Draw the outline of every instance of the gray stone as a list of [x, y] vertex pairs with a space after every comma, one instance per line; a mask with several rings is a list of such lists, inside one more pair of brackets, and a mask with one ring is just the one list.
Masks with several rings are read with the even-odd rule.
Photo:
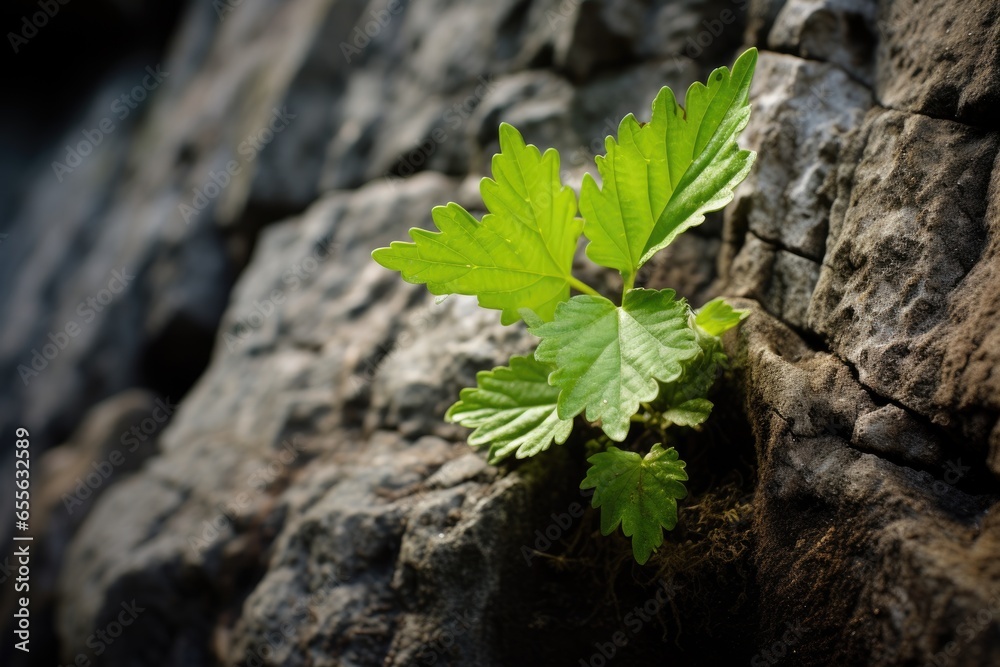
[[[294, 610], [287, 597], [321, 594], [310, 608], [317, 622], [311, 631], [302, 627], [271, 664], [305, 664], [312, 635], [369, 623], [376, 608], [394, 595], [389, 584], [411, 568], [385, 559], [400, 549], [441, 569], [430, 581], [419, 578], [410, 584], [435, 590], [453, 575], [448, 554], [476, 553], [496, 558], [515, 549], [504, 521], [524, 521], [530, 514], [508, 514], [491, 506], [515, 492], [527, 508], [527, 487], [513, 475], [494, 485], [495, 472], [458, 456], [467, 450], [434, 436], [409, 443], [386, 427], [415, 438], [442, 425], [443, 411], [477, 370], [500, 363], [525, 340], [523, 328], [500, 327], [496, 313], [481, 311], [466, 299], [451, 299], [440, 305], [351, 249], [376, 247], [400, 236], [408, 226], [428, 220], [430, 206], [446, 199], [456, 183], [429, 173], [397, 184], [377, 183], [354, 194], [321, 199], [304, 217], [269, 229], [225, 316], [212, 367], [186, 401], [162, 445], [165, 454], [133, 480], [113, 487], [77, 539], [69, 557], [74, 569], [64, 572], [59, 626], [66, 647], [81, 646], [124, 596], [153, 611], [145, 612], [179, 631], [164, 635], [158, 623], [137, 624], [107, 659], [129, 665], [138, 646], [157, 647], [165, 639], [193, 646], [203, 641], [187, 615], [210, 611], [160, 594], [210, 580], [223, 597], [252, 560], [260, 542], [276, 539], [276, 563], [251, 596], [226, 652], [237, 662]], [[393, 637], [394, 614], [384, 618], [384, 638], [363, 637], [344, 653], [364, 663], [385, 652]], [[366, 455], [352, 464], [349, 450], [369, 439], [339, 431], [335, 446], [322, 445], [330, 428], [356, 428], [366, 424], [373, 430]], [[489, 596], [501, 595], [500, 582], [485, 576], [479, 589], [464, 587], [463, 594], [484, 613]], [[461, 598], [441, 594], [440, 618], [418, 613], [411, 622], [432, 626], [443, 621]], [[321, 531], [334, 541], [308, 548], [320, 561], [337, 565], [313, 571], [301, 550]], [[452, 520], [435, 508], [464, 507], [469, 527], [454, 533]], [[483, 638], [471, 635], [456, 655], [475, 655]], [[182, 655], [166, 651], [159, 664], [187, 664]], [[418, 557], [446, 529], [457, 543], [444, 542]], [[433, 491], [421, 505], [410, 496], [426, 484]], [[403, 633], [398, 651], [419, 648]], [[331, 572], [340, 578], [332, 588], [322, 589]], [[488, 534], [493, 542], [462, 544]], [[424, 527], [411, 537], [405, 523]], [[289, 589], [291, 573], [303, 588]], [[319, 303], [340, 303], [337, 309], [319, 308]], [[382, 305], [395, 299], [399, 313]], [[94, 583], [81, 589], [81, 577]], [[212, 411], [197, 409], [211, 401]], [[147, 501], [133, 502], [139, 492]]]
[[757, 300], [767, 311], [793, 327], [801, 329], [806, 326], [807, 309], [820, 273], [820, 267], [817, 262], [794, 254], [761, 240], [752, 233], [748, 233], [745, 243], [735, 258], [729, 272], [731, 279], [725, 289], [726, 293]]
[[852, 76], [870, 86], [873, 82], [874, 52], [878, 28], [875, 22], [879, 4], [874, 0], [790, 0], [785, 3], [776, 17], [768, 38], [768, 46], [773, 49], [795, 54], [803, 58], [828, 62], [842, 68]]
[[[8, 228], [10, 249], [22, 257], [17, 281], [4, 277], [0, 305], [20, 316], [14, 326], [5, 327], [0, 344], [0, 376], [3, 384], [0, 425], [6, 431], [14, 424], [30, 426], [39, 449], [50, 448], [69, 435], [88, 406], [125, 389], [151, 380], [159, 392], [179, 396], [192, 384], [205, 365], [212, 339], [237, 270], [244, 264], [259, 226], [306, 205], [317, 196], [320, 165], [312, 151], [330, 134], [329, 116], [295, 106], [331, 105], [338, 86], [332, 69], [316, 71], [330, 41], [338, 42], [338, 30], [348, 31], [345, 14], [362, 11], [360, 3], [301, 0], [283, 5], [277, 15], [268, 8], [240, 5], [222, 21], [210, 4], [190, 7], [174, 52], [160, 65], [161, 80], [145, 103], [143, 118], [134, 110], [122, 121], [113, 109], [110, 118], [117, 128], [83, 165], [59, 184], [51, 171], [39, 181]], [[93, 108], [66, 137], [75, 144], [83, 128], [93, 128], [110, 115], [106, 103], [148, 77], [143, 65], [121, 74], [95, 93]], [[34, 348], [40, 351], [72, 323], [80, 333], [50, 358], [38, 375], [21, 376], [17, 367], [31, 369]], [[116, 271], [131, 276], [126, 288], [108, 296]], [[239, 43], [240, 58], [227, 57]], [[102, 299], [96, 306], [85, 304], [88, 299]]]
[[906, 0], [881, 2], [878, 19], [879, 41], [876, 63], [876, 92], [881, 104], [891, 108], [988, 127], [996, 127], [996, 109], [1000, 98], [1000, 6], [990, 0], [974, 0], [963, 2], [960, 8], [944, 0], [916, 3]]
[[[951, 122], [878, 109], [869, 114], [857, 139], [864, 151], [848, 183], [838, 191], [838, 198], [847, 201], [840, 218], [831, 223], [831, 241], [808, 316], [810, 327], [830, 341], [831, 348], [857, 368], [862, 384], [941, 425], [964, 425], [977, 447], [985, 448], [986, 435], [993, 422], [981, 410], [996, 411], [996, 405], [981, 382], [956, 378], [958, 362], [950, 348], [994, 358], [991, 342], [978, 343], [970, 333], [970, 321], [984, 304], [985, 285], [976, 276], [991, 273], [992, 255], [983, 253], [991, 244], [986, 218], [987, 192], [998, 143], [997, 135]], [[961, 404], [965, 417], [954, 410]]]
[[855, 424], [851, 442], [856, 448], [897, 460], [905, 461], [924, 468], [943, 467], [947, 450], [947, 442], [932, 430], [928, 425], [898, 406], [889, 404], [862, 415]]
[[[0, 427], [26, 420], [42, 449], [77, 435], [42, 459], [38, 506], [51, 559], [39, 566], [39, 632], [64, 665], [82, 654], [96, 665], [233, 665], [596, 664], [595, 646], [627, 631], [618, 664], [759, 664], [794, 629], [787, 664], [994, 664], [1000, 657], [997, 501], [1000, 497], [999, 275], [1000, 174], [995, 127], [995, 7], [982, 3], [878, 3], [845, 0], [772, 0], [415, 2], [296, 0], [275, 6], [233, 3], [221, 18], [210, 3], [190, 7], [164, 67], [172, 73], [142, 116], [60, 189], [39, 180], [4, 232], [18, 262], [0, 264], [0, 304], [11, 317], [0, 336]], [[753, 314], [724, 340], [733, 364], [713, 392], [715, 415], [702, 427], [673, 434], [692, 475], [677, 527], [647, 566], [636, 566], [621, 531], [601, 538], [599, 517], [579, 491], [590, 430], [530, 461], [490, 466], [442, 414], [477, 374], [534, 345], [522, 325], [505, 327], [468, 297], [437, 299], [373, 263], [369, 252], [430, 223], [429, 209], [452, 199], [475, 211], [501, 120], [515, 123], [534, 144], [562, 150], [562, 178], [575, 188], [625, 113], [647, 120], [650, 100], [665, 83], [678, 92], [738, 52], [740, 33], [762, 49], [744, 143], [758, 151], [757, 163], [728, 210], [685, 235], [645, 267], [639, 284], [675, 288], [695, 305], [722, 293]], [[113, 451], [154, 395], [122, 393], [139, 385], [169, 395], [167, 380], [189, 388], [169, 428], [71, 518], [59, 514], [78, 477]], [[120, 262], [136, 274], [135, 283], [53, 361], [37, 386], [20, 389], [16, 366], [106, 283]], [[125, 604], [141, 608], [137, 621], [98, 657], [87, 638], [116, 619]], [[234, 159], [241, 168], [188, 224], [179, 209]], [[627, 614], [668, 588], [669, 603], [635, 633]], [[581, 261], [577, 275], [612, 295], [620, 278]], [[294, 117], [265, 143], [263, 130], [285, 106]], [[657, 435], [634, 429], [638, 446]]]
[[762, 45], [767, 43], [768, 36], [779, 13], [785, 4], [787, 0], [745, 0], [745, 10], [747, 14], [746, 25], [744, 36], [744, 43]]
[[[374, 179], [409, 175], [428, 169], [461, 175], [469, 170], [470, 147], [464, 139], [469, 130], [469, 118], [493, 91], [497, 80], [514, 70], [529, 40], [524, 23], [524, 6], [514, 0], [473, 5], [452, 0], [442, 0], [432, 3], [398, 3], [399, 11], [354, 60], [336, 70], [345, 79], [343, 93], [333, 104], [334, 130], [325, 154], [320, 181], [324, 189], [356, 187]], [[387, 4], [376, 0], [357, 18], [357, 26], [364, 30], [372, 12], [382, 12]]]
[[[926, 472], [920, 472], [854, 449], [842, 427], [854, 421], [863, 434], [877, 417], [858, 419], [860, 406], [872, 405], [846, 365], [831, 355], [810, 349], [800, 338], [757, 307], [741, 328], [737, 345], [748, 392], [746, 406], [757, 442], [760, 480], [754, 506], [758, 540], [756, 561], [762, 578], [762, 618], [760, 647], [769, 648], [792, 628], [796, 630], [795, 659], [801, 665], [854, 664], [863, 659], [873, 665], [928, 664], [944, 655], [960, 665], [990, 664], [1000, 658], [1000, 631], [990, 612], [982, 622], [969, 620], [981, 610], [1000, 609], [1000, 592], [995, 583], [1000, 572], [991, 553], [1000, 538], [1000, 529], [992, 511], [1000, 496], [969, 494]], [[937, 471], [945, 479], [953, 479], [946, 471]]]
[[741, 44], [742, 36], [747, 18], [749, 0], [685, 0], [678, 2], [667, 0], [661, 0], [653, 3], [649, 11], [635, 27], [634, 38], [638, 43], [638, 53], [644, 57], [667, 57], [676, 63], [685, 58], [698, 62], [700, 76], [704, 76], [721, 63], [732, 64], [727, 61]]
[[751, 91], [753, 112], [743, 140], [757, 155], [753, 172], [737, 189], [735, 202], [724, 212], [727, 217], [744, 216], [746, 220], [733, 220], [730, 224], [736, 227], [748, 226], [758, 237], [786, 249], [817, 261], [823, 259], [831, 203], [836, 194], [835, 171], [842, 151], [852, 131], [858, 125], [871, 104], [871, 93], [835, 66], [780, 54], [761, 53]]

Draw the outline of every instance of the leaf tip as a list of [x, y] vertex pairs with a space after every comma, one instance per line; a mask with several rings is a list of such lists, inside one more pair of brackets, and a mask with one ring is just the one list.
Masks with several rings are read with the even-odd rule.
[[523, 149], [525, 146], [525, 142], [521, 133], [512, 125], [506, 122], [501, 122], [498, 131], [501, 150], [501, 154], [516, 149]]

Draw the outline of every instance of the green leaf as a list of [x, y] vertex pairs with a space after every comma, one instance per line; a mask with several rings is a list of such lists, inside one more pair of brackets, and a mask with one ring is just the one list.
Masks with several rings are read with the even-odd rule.
[[748, 90], [757, 59], [757, 49], [749, 49], [735, 62], [732, 73], [725, 67], [713, 71], [707, 86], [697, 82], [688, 89], [684, 110], [678, 104], [670, 88], [663, 87], [653, 103], [650, 123], [640, 124], [631, 113], [620, 123], [617, 141], [609, 136], [606, 141], [607, 156], [595, 158], [602, 180], [601, 188], [589, 174], [584, 177], [579, 208], [585, 219], [584, 232], [588, 239], [587, 256], [598, 264], [619, 270], [629, 287], [639, 267], [686, 229], [703, 222], [705, 213], [721, 208], [733, 198], [732, 189], [747, 176], [755, 154], [737, 149], [736, 139], [749, 119]]
[[710, 76], [707, 86], [695, 82], [688, 90], [685, 101], [685, 125], [675, 123], [668, 131], [672, 177], [685, 164], [683, 175], [674, 185], [670, 201], [659, 216], [647, 242], [641, 259], [643, 263], [688, 228], [702, 223], [706, 213], [721, 209], [733, 199], [733, 189], [747, 177], [756, 155], [753, 151], [739, 149], [736, 139], [750, 120], [749, 89], [757, 61], [757, 50], [751, 47], [735, 62], [731, 73], [726, 67], [717, 68]]
[[560, 419], [557, 414], [557, 400], [560, 390], [548, 384], [548, 378], [553, 368], [530, 357], [515, 356], [511, 358], [509, 367], [499, 367], [477, 373], [477, 387], [462, 389], [459, 401], [448, 410], [445, 419], [475, 429], [468, 439], [469, 444], [478, 447], [490, 444], [490, 463], [496, 463], [512, 454], [521, 459], [532, 456], [549, 448], [552, 442], [564, 444], [572, 429], [572, 419]]
[[632, 289], [626, 293], [621, 308], [602, 297], [580, 295], [558, 306], [554, 321], [530, 327], [529, 331], [543, 339], [534, 355], [540, 361], [554, 364], [556, 369], [548, 381], [561, 390], [558, 400], [558, 416], [569, 420], [584, 410], [587, 421], [600, 421], [605, 434], [613, 440], [623, 441], [628, 432], [631, 418], [642, 403], [654, 399], [659, 391], [658, 381], [668, 382], [680, 376], [684, 361], [695, 356], [700, 350], [694, 331], [687, 325], [688, 307], [684, 300], [675, 301], [673, 290]]
[[728, 361], [719, 336], [735, 326], [749, 315], [750, 311], [735, 309], [721, 298], [717, 298], [705, 305], [692, 317], [701, 353], [685, 362], [683, 373], [675, 381], [662, 384], [660, 394], [653, 405], [660, 412], [665, 425], [674, 424], [685, 426], [695, 426], [706, 421], [713, 407], [707, 396], [718, 375], [720, 368], [724, 368]]
[[433, 294], [461, 294], [477, 296], [482, 307], [502, 310], [501, 320], [505, 325], [518, 321], [520, 308], [529, 308], [546, 320], [551, 319], [557, 304], [569, 298], [572, 263], [583, 223], [577, 218], [576, 194], [560, 182], [558, 153], [551, 148], [541, 155], [534, 145], [526, 145], [517, 130], [508, 124], [501, 124], [499, 133], [501, 153], [494, 156], [492, 166], [495, 180], [485, 179], [481, 182], [481, 193], [489, 212], [480, 223], [460, 205], [453, 203], [432, 209], [432, 218], [440, 233], [414, 228], [409, 231], [415, 243], [393, 242], [389, 247], [375, 250], [371, 256], [384, 267], [400, 271], [404, 280], [413, 283], [425, 283]]
[[692, 399], [671, 407], [662, 413], [662, 419], [666, 425], [674, 424], [682, 426], [688, 426], [693, 427], [705, 422], [710, 415], [712, 408], [714, 407], [712, 402], [704, 398]]
[[677, 522], [677, 500], [688, 495], [682, 482], [688, 479], [684, 463], [672, 447], [665, 450], [657, 443], [645, 457], [610, 446], [607, 451], [592, 456], [588, 460], [592, 465], [580, 486], [581, 489], [596, 488], [591, 504], [601, 510], [601, 530], [604, 535], [610, 534], [621, 524], [625, 537], [631, 537], [634, 557], [639, 564], [645, 564], [652, 552], [663, 543], [662, 528], [673, 529]]
[[707, 419], [714, 405], [706, 398], [718, 375], [720, 367], [724, 367], [728, 360], [722, 349], [721, 341], [718, 337], [706, 334], [696, 326], [696, 335], [701, 352], [684, 363], [683, 373], [674, 381], [662, 384], [659, 396], [652, 404], [655, 411], [659, 412], [666, 425], [673, 424], [692, 426], [702, 423]]
[[724, 333], [738, 324], [750, 314], [749, 310], [736, 310], [722, 298], [716, 298], [708, 303], [696, 312], [695, 324], [710, 336], [720, 336]]

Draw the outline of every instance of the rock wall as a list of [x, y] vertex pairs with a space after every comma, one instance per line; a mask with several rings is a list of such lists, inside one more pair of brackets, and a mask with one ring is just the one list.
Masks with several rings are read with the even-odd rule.
[[[80, 201], [41, 184], [10, 233], [36, 228], [6, 307], [36, 314], [3, 334], [0, 359], [12, 391], [0, 423], [29, 417], [54, 444], [102, 397], [107, 420], [91, 420], [44, 462], [48, 470], [72, 470], [115, 439], [145, 397], [114, 398], [137, 384], [168, 394], [155, 380], [173, 363], [200, 377], [135, 473], [116, 475], [68, 522], [59, 503], [72, 475], [50, 475], [48, 532], [58, 659], [108, 665], [573, 665], [675, 660], [681, 664], [990, 664], [1000, 661], [1000, 526], [990, 511], [1000, 496], [997, 288], [1000, 183], [994, 106], [1000, 91], [1000, 4], [883, 0], [496, 1], [296, 0], [284, 3], [191, 5], [164, 68], [171, 73], [145, 119], [80, 174]], [[489, 467], [440, 416], [475, 373], [531, 346], [528, 336], [460, 297], [439, 302], [370, 262], [369, 251], [429, 222], [430, 207], [453, 200], [474, 209], [501, 119], [517, 125], [531, 143], [560, 148], [566, 180], [575, 182], [625, 112], [643, 116], [660, 85], [678, 89], [732, 58], [742, 44], [761, 48], [745, 142], [758, 151], [757, 164], [726, 212], [684, 236], [640, 277], [643, 284], [674, 287], [697, 303], [717, 293], [740, 299], [754, 314], [726, 342], [735, 365], [708, 428], [679, 442], [693, 477], [680, 525], [648, 567], [637, 567], [622, 537], [600, 538], [595, 514], [575, 487], [582, 475], [583, 441], [574, 441], [530, 462], [499, 470]], [[120, 266], [136, 276], [101, 319], [25, 388], [14, 369]], [[136, 620], [97, 655], [92, 635], [119, 619], [125, 605]], [[58, 252], [38, 239], [55, 225], [66, 233]]]
[[997, 49], [999, 5], [987, 2], [950, 6], [942, 3], [786, 2], [777, 15], [766, 44], [783, 55], [766, 55], [751, 94], [758, 104], [749, 139], [761, 154], [757, 168], [726, 215], [728, 255], [723, 257], [721, 291], [755, 299], [755, 312], [735, 341], [759, 465], [754, 505], [757, 577], [761, 587], [762, 643], [779, 642], [789, 623], [801, 623], [805, 635], [796, 648], [796, 664], [991, 664], [1000, 658], [1000, 572], [993, 557], [1000, 534], [992, 510], [997, 502], [997, 391], [991, 371], [1000, 359], [994, 314], [999, 170], [997, 123], [984, 109], [999, 92]]

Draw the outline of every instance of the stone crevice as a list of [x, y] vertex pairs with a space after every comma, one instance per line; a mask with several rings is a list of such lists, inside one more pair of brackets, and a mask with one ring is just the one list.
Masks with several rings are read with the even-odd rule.
[[777, 250], [783, 251], [795, 256], [813, 263], [819, 266], [825, 266], [821, 261], [802, 252], [788, 246], [779, 240], [766, 238], [752, 229], [748, 228], [747, 233], [751, 234], [763, 243], [768, 245]]

